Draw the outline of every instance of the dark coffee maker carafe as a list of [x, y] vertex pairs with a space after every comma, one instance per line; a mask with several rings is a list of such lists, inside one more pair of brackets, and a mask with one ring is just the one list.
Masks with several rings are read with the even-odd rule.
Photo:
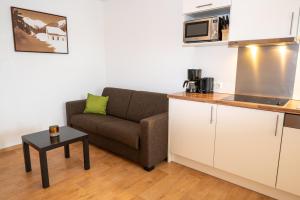
[[184, 88], [186, 88], [186, 92], [193, 93], [199, 92], [198, 91], [197, 86], [197, 82], [195, 81], [185, 81], [183, 85]]
[[199, 82], [201, 78], [201, 76], [202, 70], [200, 69], [188, 69], [188, 80], [185, 81], [183, 85], [184, 88], [186, 88], [186, 92], [193, 93], [199, 92], [198, 91], [199, 87], [198, 89]]

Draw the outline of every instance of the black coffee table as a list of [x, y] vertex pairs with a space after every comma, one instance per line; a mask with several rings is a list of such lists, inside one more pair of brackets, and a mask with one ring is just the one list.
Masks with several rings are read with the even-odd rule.
[[23, 149], [25, 164], [25, 168], [26, 172], [31, 172], [31, 164], [29, 146], [35, 148], [39, 153], [42, 182], [43, 188], [49, 187], [48, 165], [47, 162], [47, 151], [60, 147], [64, 146], [65, 158], [70, 158], [69, 144], [80, 141], [82, 141], [83, 145], [84, 167], [85, 170], [91, 169], [90, 168], [89, 151], [88, 136], [86, 133], [79, 131], [69, 127], [61, 127], [59, 133], [60, 131], [60, 137], [50, 138], [48, 130], [23, 136], [22, 135]]

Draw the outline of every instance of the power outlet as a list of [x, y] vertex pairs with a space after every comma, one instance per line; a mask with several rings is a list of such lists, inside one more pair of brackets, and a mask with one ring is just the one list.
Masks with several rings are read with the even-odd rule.
[[214, 88], [215, 90], [222, 89], [223, 85], [223, 83], [219, 82], [215, 82], [214, 84]]

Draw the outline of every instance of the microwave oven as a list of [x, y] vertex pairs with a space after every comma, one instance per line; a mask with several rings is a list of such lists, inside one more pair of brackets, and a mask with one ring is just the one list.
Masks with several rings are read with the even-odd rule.
[[208, 17], [210, 18], [206, 18], [189, 21], [184, 22], [184, 36], [183, 41], [186, 43], [195, 42], [216, 41], [220, 39], [219, 28], [219, 17]]

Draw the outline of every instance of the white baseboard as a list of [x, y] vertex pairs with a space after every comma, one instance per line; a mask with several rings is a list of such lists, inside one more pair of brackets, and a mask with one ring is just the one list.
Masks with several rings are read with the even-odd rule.
[[209, 166], [205, 165], [199, 163], [185, 158], [174, 154], [169, 154], [168, 161], [171, 162], [175, 162], [207, 174], [221, 179], [232, 183], [251, 190], [279, 200], [300, 200], [300, 197], [268, 186], [237, 176]]
[[22, 148], [22, 145], [20, 144], [16, 144], [18, 145], [15, 145], [7, 147], [0, 148], [0, 153], [3, 152], [11, 151], [14, 150]]

